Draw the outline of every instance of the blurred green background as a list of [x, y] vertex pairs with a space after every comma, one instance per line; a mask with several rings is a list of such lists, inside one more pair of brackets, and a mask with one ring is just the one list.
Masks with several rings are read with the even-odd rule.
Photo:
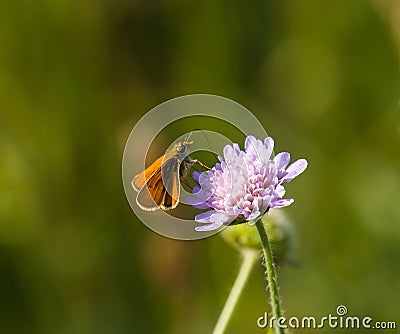
[[[396, 321], [400, 327], [400, 153], [399, 68], [400, 56], [400, 6], [398, 0], [306, 1], [254, 1], [250, 3], [213, 0], [194, 2], [179, 0], [158, 1], [20, 0], [0, 3], [0, 333], [60, 334], [71, 333], [210, 333], [239, 267], [239, 254], [218, 236], [191, 242], [174, 241], [153, 233], [137, 220], [126, 200], [121, 181], [121, 162], [124, 145], [131, 129], [142, 115], [161, 102], [177, 96], [193, 93], [213, 93], [235, 100], [253, 111], [276, 141], [276, 152], [289, 150], [294, 158], [305, 157], [309, 162], [309, 170], [287, 187], [289, 197], [295, 197], [296, 203], [285, 210], [296, 227], [298, 238], [292, 257], [300, 266], [281, 265], [279, 276], [284, 308], [288, 316], [335, 314], [337, 305], [346, 304], [350, 315], [369, 316], [379, 321]], [[264, 288], [263, 268], [259, 266], [253, 272], [228, 329], [228, 333], [264, 333], [255, 326], [257, 318], [269, 309]], [[346, 332], [325, 328], [321, 333]], [[307, 334], [317, 330], [295, 330]]]

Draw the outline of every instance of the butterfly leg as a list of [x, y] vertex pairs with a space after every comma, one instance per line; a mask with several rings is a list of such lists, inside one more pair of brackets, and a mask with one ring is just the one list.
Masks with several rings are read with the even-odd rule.
[[193, 187], [185, 178], [181, 178], [180, 180], [182, 184], [186, 185], [190, 190], [191, 192], [193, 188]]
[[192, 163], [197, 164], [204, 168], [208, 170], [211, 170], [211, 168], [210, 168], [198, 160], [196, 159], [195, 159], [191, 161]]

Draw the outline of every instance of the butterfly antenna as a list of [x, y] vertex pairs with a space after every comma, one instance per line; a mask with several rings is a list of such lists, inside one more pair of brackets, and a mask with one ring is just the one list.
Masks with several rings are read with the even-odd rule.
[[208, 138], [205, 133], [203, 129], [197, 128], [193, 130], [190, 134], [189, 137], [193, 132], [194, 131], [201, 131], [205, 139], [206, 140], [210, 150], [212, 150], [212, 148], [208, 139]]
[[[212, 149], [209, 141], [204, 131], [205, 130], [199, 129], [195, 129], [190, 133], [189, 137], [193, 132], [193, 131], [197, 131], [197, 130], [202, 132], [203, 135], [207, 142], [211, 152], [212, 150]], [[198, 160], [196, 159], [192, 161], [196, 163], [199, 165], [208, 170], [212, 169]]]
[[184, 139], [184, 144], [188, 144], [189, 142], [189, 140], [193, 132], [194, 131], [191, 131], [188, 136]]

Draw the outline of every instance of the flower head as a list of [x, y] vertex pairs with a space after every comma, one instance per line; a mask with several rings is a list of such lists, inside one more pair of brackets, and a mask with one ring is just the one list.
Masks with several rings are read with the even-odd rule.
[[196, 208], [211, 208], [211, 210], [199, 214], [195, 217], [196, 221], [206, 225], [197, 227], [196, 231], [209, 231], [231, 223], [238, 217], [246, 221], [254, 220], [265, 214], [271, 208], [281, 208], [292, 204], [294, 199], [284, 199], [285, 191], [283, 184], [292, 180], [306, 169], [308, 162], [304, 159], [299, 159], [288, 167], [290, 154], [286, 152], [279, 153], [271, 160], [271, 155], [273, 151], [274, 143], [272, 137], [266, 137], [264, 142], [252, 136], [248, 136], [245, 141], [245, 150], [241, 151], [238, 144], [226, 145], [223, 151], [224, 158], [219, 157], [219, 162], [210, 170], [203, 173], [194, 172], [193, 177], [198, 184], [193, 190], [193, 196], [187, 200]]

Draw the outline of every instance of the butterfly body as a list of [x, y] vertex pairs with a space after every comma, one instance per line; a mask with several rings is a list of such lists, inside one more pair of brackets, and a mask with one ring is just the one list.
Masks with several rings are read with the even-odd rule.
[[165, 211], [176, 208], [179, 202], [180, 188], [180, 180], [186, 177], [192, 165], [199, 162], [190, 158], [189, 154], [189, 147], [190, 143], [185, 140], [182, 142], [176, 143], [164, 155], [159, 158], [151, 165], [142, 172], [135, 176], [132, 182], [132, 186], [138, 193], [136, 200], [139, 207], [146, 211], [154, 211], [160, 208]]

